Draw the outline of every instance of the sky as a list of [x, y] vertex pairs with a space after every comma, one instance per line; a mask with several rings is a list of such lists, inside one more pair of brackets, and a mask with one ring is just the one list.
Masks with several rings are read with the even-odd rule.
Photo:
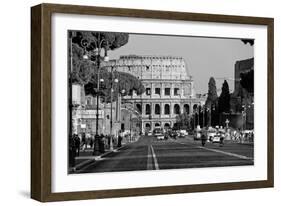
[[[111, 59], [119, 58], [119, 56], [132, 54], [137, 55], [154, 55], [158, 56], [161, 55], [180, 56], [185, 59], [187, 69], [190, 75], [193, 76], [196, 94], [197, 93], [203, 94], [208, 92], [208, 82], [210, 77], [219, 78], [234, 78], [234, 66], [236, 61], [254, 57], [254, 46], [246, 45], [239, 39], [214, 38], [200, 37], [176, 36], [172, 36], [140, 34], [129, 34], [129, 40], [127, 44], [113, 51], [108, 52]], [[217, 90], [221, 88], [224, 79], [216, 79]], [[230, 90], [233, 90], [233, 80], [226, 79], [230, 87]]]

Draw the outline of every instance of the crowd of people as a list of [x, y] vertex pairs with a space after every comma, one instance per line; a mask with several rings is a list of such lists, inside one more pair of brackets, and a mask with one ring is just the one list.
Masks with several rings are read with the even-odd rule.
[[114, 148], [123, 146], [122, 145], [122, 138], [121, 133], [120, 131], [117, 137], [116, 137], [112, 135], [107, 135], [101, 134], [97, 135], [96, 134], [94, 138], [90, 136], [91, 137], [86, 137], [86, 133], [81, 133], [80, 135], [76, 134], [74, 134], [70, 137], [69, 142], [69, 162], [71, 167], [75, 167], [75, 157], [76, 157], [80, 156], [80, 152], [83, 151], [83, 152], [87, 149], [89, 149], [93, 151], [93, 156], [96, 152], [97, 153], [101, 154], [106, 152], [105, 151], [111, 147], [112, 143]]

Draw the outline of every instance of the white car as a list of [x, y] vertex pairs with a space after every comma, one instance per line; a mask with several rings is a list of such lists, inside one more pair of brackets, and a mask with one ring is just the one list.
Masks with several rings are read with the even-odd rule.
[[188, 136], [188, 132], [185, 130], [180, 130], [179, 136], [181, 137], [185, 137]]
[[212, 139], [212, 143], [220, 143], [220, 135], [219, 134], [215, 134]]
[[164, 140], [165, 138], [164, 134], [159, 134], [154, 136], [158, 137], [157, 138], [157, 140]]
[[210, 141], [212, 141], [214, 137], [216, 134], [216, 132], [214, 131], [209, 131], [207, 134], [207, 139]]

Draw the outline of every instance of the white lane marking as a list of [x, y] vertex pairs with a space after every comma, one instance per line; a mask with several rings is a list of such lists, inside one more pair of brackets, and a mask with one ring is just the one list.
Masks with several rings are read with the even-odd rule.
[[152, 161], [152, 159], [151, 150], [149, 146], [148, 147], [147, 162], [147, 170], [153, 170]]
[[[253, 158], [237, 154], [223, 151], [215, 149], [205, 147], [199, 146], [194, 146], [201, 149], [203, 149], [214, 152], [224, 154], [229, 156], [236, 157], [242, 159], [249, 160], [253, 161]], [[178, 142], [180, 144], [187, 145], [186, 143]]]
[[151, 147], [152, 156], [154, 160], [154, 165], [156, 170], [159, 170], [159, 167], [157, 159], [152, 145], [151, 145], [150, 149]]

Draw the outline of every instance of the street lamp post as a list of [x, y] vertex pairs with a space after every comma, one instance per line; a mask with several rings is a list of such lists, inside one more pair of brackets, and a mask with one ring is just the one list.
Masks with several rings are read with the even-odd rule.
[[203, 124], [202, 128], [204, 128], [205, 124], [205, 106], [203, 104]]
[[200, 128], [200, 108], [197, 108], [198, 119], [197, 126], [199, 125]]
[[[246, 127], [246, 116], [245, 107], [246, 109], [245, 105], [242, 105], [242, 131], [244, 131], [244, 123], [245, 125], [245, 129]], [[245, 117], [245, 122], [244, 119], [244, 115]]]
[[194, 111], [193, 116], [194, 116], [193, 120], [194, 128], [195, 130], [196, 122], [195, 124], [196, 117], [195, 119], [196, 116]]
[[[113, 108], [112, 104], [113, 104], [112, 102], [113, 98], [113, 78], [114, 80], [114, 82], [117, 83], [118, 83], [118, 79], [117, 78], [115, 79], [113, 77], [113, 65], [111, 68], [111, 84], [110, 99], [111, 104], [110, 115], [110, 137], [111, 135], [110, 140], [110, 150], [111, 150], [115, 149], [113, 147]], [[116, 107], [115, 111], [117, 109]], [[116, 114], [116, 111], [115, 112]]]
[[226, 129], [228, 129], [230, 121], [229, 121], [227, 118], [225, 122], [226, 124]]
[[130, 142], [132, 142], [132, 113], [130, 113]]
[[[92, 42], [87, 42], [87, 40], [83, 39], [81, 40], [81, 44], [84, 48], [85, 54], [87, 51], [87, 47], [93, 42], [95, 45], [95, 49], [97, 60], [96, 59], [97, 65], [97, 85], [96, 100], [97, 98], [96, 107], [96, 131], [94, 147], [94, 154], [97, 153], [99, 153], [98, 149], [99, 149], [98, 143], [99, 144], [97, 137], [98, 139], [99, 113], [99, 103], [100, 77], [100, 72], [101, 56], [102, 44], [106, 41], [105, 39], [101, 39], [100, 34], [99, 32], [98, 35], [98, 36], [95, 41], [94, 39]], [[105, 50], [104, 59], [104, 61], [108, 61], [109, 59], [107, 55], [107, 50]], [[88, 53], [83, 56], [84, 59], [89, 59]]]

